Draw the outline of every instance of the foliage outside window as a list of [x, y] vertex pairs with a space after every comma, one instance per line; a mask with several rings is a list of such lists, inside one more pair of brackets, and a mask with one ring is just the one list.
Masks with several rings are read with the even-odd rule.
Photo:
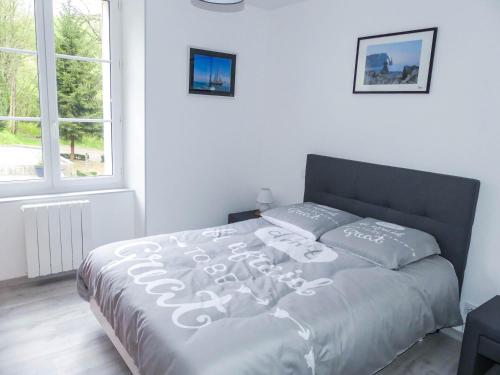
[[0, 0], [0, 184], [13, 181], [52, 180], [53, 184], [83, 177], [113, 176], [111, 89], [112, 62], [110, 55], [110, 2], [105, 0]]

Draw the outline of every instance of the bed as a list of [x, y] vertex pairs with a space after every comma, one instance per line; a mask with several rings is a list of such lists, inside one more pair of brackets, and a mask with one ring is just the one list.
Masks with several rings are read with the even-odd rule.
[[89, 302], [92, 310], [134, 375], [247, 374], [372, 374], [384, 367], [425, 335], [442, 328], [462, 324], [458, 304], [479, 190], [479, 181], [457, 177], [308, 154], [307, 162], [304, 201], [334, 207], [364, 217], [371, 217], [424, 231], [433, 235], [441, 247], [441, 255], [431, 256], [395, 271], [377, 266], [342, 249], [336, 249], [321, 262], [303, 262], [287, 247], [279, 246], [272, 240], [278, 236], [292, 235], [260, 218], [225, 226], [163, 235], [106, 245], [91, 252], [78, 271], [78, 291]]

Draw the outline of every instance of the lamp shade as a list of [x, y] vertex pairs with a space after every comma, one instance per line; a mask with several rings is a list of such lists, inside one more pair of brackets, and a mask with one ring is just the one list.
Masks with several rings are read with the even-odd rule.
[[269, 204], [273, 203], [273, 198], [271, 189], [267, 188], [261, 188], [258, 195], [257, 200], [258, 203]]

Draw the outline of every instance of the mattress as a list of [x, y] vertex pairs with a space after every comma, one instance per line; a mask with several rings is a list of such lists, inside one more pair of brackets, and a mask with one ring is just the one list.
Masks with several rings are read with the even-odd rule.
[[387, 365], [399, 354], [425, 335], [438, 329], [461, 324], [457, 277], [451, 264], [439, 256], [432, 256], [395, 271], [382, 268], [338, 248], [332, 249], [322, 244], [310, 241], [259, 218], [226, 226], [157, 236], [106, 245], [91, 252], [78, 271], [78, 289], [81, 296], [94, 303], [137, 368], [142, 375], [301, 374], [371, 374]]

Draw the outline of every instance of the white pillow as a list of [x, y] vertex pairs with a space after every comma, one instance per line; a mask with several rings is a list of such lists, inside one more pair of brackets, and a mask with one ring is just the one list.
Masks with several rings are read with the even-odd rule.
[[317, 240], [323, 234], [337, 227], [356, 221], [361, 218], [357, 216], [334, 208], [312, 203], [300, 203], [276, 208], [263, 212], [261, 217], [273, 224], [296, 233], [311, 240]]

